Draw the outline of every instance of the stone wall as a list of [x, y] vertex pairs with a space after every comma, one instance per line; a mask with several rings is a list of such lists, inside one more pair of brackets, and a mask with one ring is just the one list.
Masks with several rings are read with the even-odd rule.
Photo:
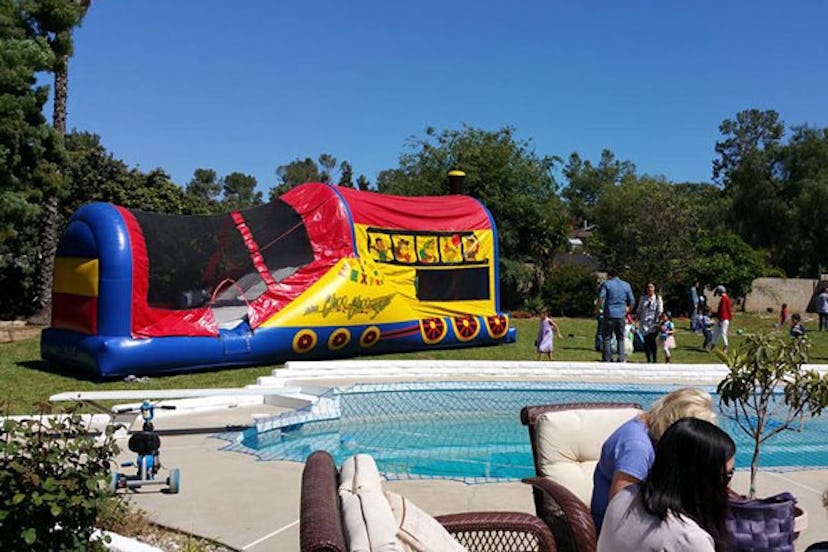
[[753, 281], [752, 290], [745, 299], [745, 312], [770, 312], [778, 312], [782, 303], [787, 303], [789, 313], [799, 312], [804, 314], [818, 281], [814, 279], [780, 278], [759, 278]]

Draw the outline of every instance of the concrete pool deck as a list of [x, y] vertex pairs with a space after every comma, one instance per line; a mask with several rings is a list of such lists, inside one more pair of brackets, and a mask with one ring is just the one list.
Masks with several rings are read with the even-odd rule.
[[[253, 455], [220, 450], [229, 443], [215, 437], [215, 430], [204, 432], [205, 428], [250, 424], [255, 418], [287, 411], [282, 407], [265, 404], [255, 405], [241, 404], [231, 408], [208, 410], [184, 415], [158, 416], [155, 425], [162, 434], [161, 456], [164, 467], [175, 467], [181, 469], [181, 492], [176, 495], [164, 494], [159, 487], [148, 487], [129, 494], [131, 503], [147, 512], [149, 518], [160, 524], [212, 539], [237, 550], [252, 551], [291, 551], [299, 549], [299, 507], [302, 464], [297, 462], [260, 461]], [[506, 510], [533, 512], [531, 488], [519, 482], [494, 483], [473, 485], [448, 480], [386, 481], [386, 488], [402, 494], [433, 515], [465, 511]], [[828, 511], [823, 507], [821, 497], [828, 488], [828, 470], [804, 470], [779, 473], [763, 471], [759, 474], [758, 489], [763, 497], [787, 490], [796, 495], [809, 517], [808, 527], [797, 540], [797, 550], [803, 550], [811, 543], [828, 539]], [[367, 374], [357, 377], [328, 373], [309, 378], [316, 386], [327, 380], [341, 384], [374, 379]], [[748, 472], [738, 471], [731, 486], [738, 492], [747, 491]], [[667, 383], [675, 379], [674, 378], [645, 378], [639, 383]], [[556, 363], [542, 363], [548, 380], [565, 379], [549, 376]], [[478, 379], [498, 379], [496, 375], [488, 373]], [[127, 451], [120, 459], [129, 461], [133, 456]], [[566, 380], [588, 381], [592, 378], [570, 378]], [[709, 385], [711, 381], [695, 381], [700, 385]], [[613, 381], [605, 372], [603, 382]], [[442, 373], [436, 380], [452, 376]], [[630, 383], [627, 377], [621, 375], [620, 380]], [[126, 438], [120, 443], [126, 451]]]

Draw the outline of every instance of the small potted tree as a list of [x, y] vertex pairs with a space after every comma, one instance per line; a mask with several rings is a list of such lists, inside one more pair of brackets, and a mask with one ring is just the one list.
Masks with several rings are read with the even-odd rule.
[[[739, 345], [726, 352], [718, 351], [718, 357], [728, 366], [728, 372], [717, 388], [721, 407], [750, 438], [753, 445], [748, 499], [756, 499], [756, 481], [761, 447], [768, 440], [785, 430], [801, 428], [807, 418], [819, 415], [828, 405], [828, 376], [823, 377], [815, 370], [806, 370], [803, 366], [807, 360], [809, 345], [807, 339], [789, 339], [768, 334], [749, 334]], [[801, 524], [806, 519], [803, 514]]]

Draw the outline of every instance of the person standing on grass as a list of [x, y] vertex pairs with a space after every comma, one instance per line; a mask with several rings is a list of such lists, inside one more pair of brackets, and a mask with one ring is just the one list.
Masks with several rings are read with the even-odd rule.
[[819, 318], [818, 331], [828, 331], [828, 285], [822, 289], [822, 292], [817, 297], [817, 313]]
[[788, 316], [788, 312], [787, 303], [783, 303], [781, 306], [780, 313], [777, 326], [778, 328], [782, 328], [787, 324]]
[[663, 310], [663, 301], [660, 295], [656, 294], [656, 287], [654, 282], [648, 282], [645, 295], [641, 296], [638, 303], [637, 314], [639, 325], [639, 329], [643, 335], [644, 341], [644, 349], [647, 361], [651, 363], [657, 362], [657, 338], [659, 330], [659, 325]]
[[659, 336], [658, 341], [664, 353], [665, 359], [665, 363], [671, 363], [671, 349], [676, 348], [675, 336], [675, 326], [671, 317], [671, 313], [668, 311], [662, 314], [661, 323], [659, 327]]
[[720, 296], [720, 301], [716, 315], [717, 321], [714, 331], [711, 347], [715, 348], [721, 339], [723, 350], [726, 352], [728, 348], [728, 331], [730, 323], [732, 319], [732, 303], [727, 293], [726, 289], [723, 285], [719, 285], [714, 290], [714, 295]]
[[704, 337], [704, 341], [702, 347], [704, 350], [708, 350], [712, 343], [712, 331], [711, 329], [713, 325], [710, 315], [710, 309], [705, 305], [702, 310], [700, 321]]
[[547, 360], [552, 360], [552, 355], [554, 351], [554, 338], [555, 334], [560, 335], [560, 330], [556, 323], [550, 318], [546, 309], [542, 309], [540, 313], [540, 322], [539, 331], [535, 341], [535, 345], [539, 361], [546, 355]]
[[602, 329], [602, 362], [609, 362], [612, 356], [611, 349], [611, 337], [615, 336], [619, 358], [619, 362], [626, 362], [626, 353], [624, 347], [624, 329], [625, 317], [636, 302], [629, 283], [621, 279], [616, 269], [609, 269], [608, 274], [608, 279], [602, 283], [599, 293], [599, 306], [602, 310], [604, 317]]

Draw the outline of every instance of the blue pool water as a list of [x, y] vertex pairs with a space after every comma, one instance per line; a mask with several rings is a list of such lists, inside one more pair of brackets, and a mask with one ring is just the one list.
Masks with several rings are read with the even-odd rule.
[[[535, 475], [527, 429], [520, 424], [519, 413], [523, 405], [603, 401], [639, 403], [646, 409], [661, 396], [679, 386], [577, 384], [538, 382], [430, 382], [355, 386], [332, 391], [330, 397], [339, 405], [338, 418], [316, 421], [296, 422], [296, 414], [291, 415], [289, 425], [267, 432], [248, 431], [236, 448], [250, 452], [264, 459], [303, 461], [313, 450], [328, 450], [338, 463], [355, 453], [368, 453], [375, 457], [380, 470], [389, 478], [448, 478], [474, 482], [517, 479]], [[828, 419], [808, 419], [803, 431], [784, 431], [763, 445], [759, 464], [764, 468], [828, 467]], [[736, 468], [749, 468], [752, 450], [749, 438], [721, 412], [719, 424], [737, 441]]]

